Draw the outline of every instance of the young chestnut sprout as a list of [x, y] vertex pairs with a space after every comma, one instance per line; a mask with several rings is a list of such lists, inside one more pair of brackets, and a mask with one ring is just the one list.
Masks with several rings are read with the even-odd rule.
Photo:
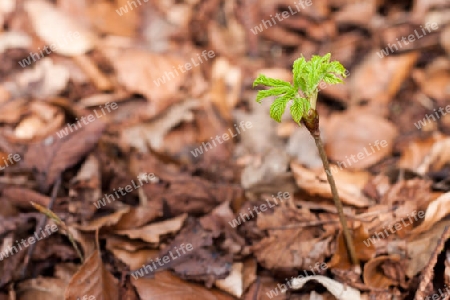
[[331, 54], [329, 53], [323, 56], [314, 55], [308, 62], [303, 56], [294, 61], [292, 70], [293, 76], [293, 83], [287, 82], [279, 79], [269, 78], [262, 74], [257, 77], [253, 83], [253, 87], [260, 85], [270, 87], [270, 89], [258, 91], [256, 100], [259, 104], [265, 98], [272, 96], [276, 97], [270, 108], [270, 117], [280, 123], [288, 103], [292, 102], [290, 109], [290, 113], [294, 121], [299, 125], [304, 124], [314, 139], [322, 161], [332, 193], [334, 202], [337, 209], [346, 245], [351, 262], [355, 265], [359, 265], [352, 239], [343, 210], [336, 186], [320, 135], [319, 124], [319, 116], [316, 110], [316, 106], [320, 83], [333, 84], [341, 83], [348, 73], [339, 61], [330, 61]]

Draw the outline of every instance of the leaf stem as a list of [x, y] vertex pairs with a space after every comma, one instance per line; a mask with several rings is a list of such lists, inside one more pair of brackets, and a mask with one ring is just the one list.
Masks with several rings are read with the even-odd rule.
[[331, 190], [333, 197], [334, 202], [337, 209], [340, 222], [342, 226], [344, 238], [347, 248], [348, 253], [351, 261], [354, 265], [359, 266], [359, 262], [354, 246], [352, 238], [347, 225], [347, 221], [343, 211], [343, 206], [340, 200], [338, 192], [334, 178], [331, 172], [330, 166], [327, 158], [322, 140], [319, 134], [313, 136], [323, 164]]
[[351, 261], [355, 266], [359, 266], [359, 262], [354, 246], [351, 234], [348, 227], [346, 218], [343, 211], [343, 206], [340, 200], [336, 184], [334, 179], [320, 134], [319, 125], [319, 116], [316, 111], [311, 109], [308, 113], [306, 117], [302, 121], [305, 126], [313, 137], [324, 167], [331, 190], [335, 206], [336, 206], [340, 222], [342, 227], [344, 239], [349, 256]]
[[312, 110], [316, 110], [316, 105], [318, 93], [318, 90], [316, 89], [311, 96], [310, 98], [309, 96], [310, 102], [310, 106]]

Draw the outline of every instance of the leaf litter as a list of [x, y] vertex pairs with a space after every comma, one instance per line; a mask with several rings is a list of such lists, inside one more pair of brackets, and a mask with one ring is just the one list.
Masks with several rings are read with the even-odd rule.
[[[87, 1], [7, 0], [0, 2], [0, 124], [0, 299], [405, 299], [413, 299], [420, 285], [422, 296], [440, 295], [449, 284], [448, 244], [442, 243], [444, 229], [449, 226], [450, 158], [448, 154], [450, 129], [450, 30], [447, 1], [368, 1], [363, 4], [345, 0], [293, 1], [208, 0], [170, 1]], [[261, 73], [291, 82], [290, 67], [295, 59], [329, 52], [351, 72], [343, 85], [321, 87], [318, 102], [325, 144], [362, 268], [351, 266], [326, 177], [311, 139], [295, 122], [274, 123], [268, 115], [269, 105], [255, 103], [257, 92], [250, 83]], [[29, 201], [48, 208], [66, 224], [66, 229], [36, 242], [24, 274], [20, 274], [29, 248], [22, 245], [39, 230], [43, 215], [35, 211]], [[85, 260], [80, 260], [67, 237], [68, 232], [82, 249]], [[284, 202], [276, 199], [279, 192], [290, 195]], [[433, 21], [438, 25], [436, 30], [424, 31]], [[61, 183], [54, 196], [51, 190], [60, 179]]]

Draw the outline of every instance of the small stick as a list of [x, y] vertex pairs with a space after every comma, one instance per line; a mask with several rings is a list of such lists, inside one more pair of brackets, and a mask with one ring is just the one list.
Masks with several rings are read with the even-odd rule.
[[[21, 278], [24, 278], [25, 276], [26, 271], [31, 258], [31, 256], [36, 246], [36, 243], [32, 244], [31, 244], [29, 248], [25, 257], [24, 264], [21, 270], [20, 275]], [[61, 182], [61, 174], [57, 179], [53, 187], [51, 198], [51, 199], [47, 207], [47, 208], [51, 210], [54, 204], [57, 194], [57, 192], [60, 186]], [[45, 214], [40, 220], [37, 228], [43, 228], [47, 221], [47, 217]]]

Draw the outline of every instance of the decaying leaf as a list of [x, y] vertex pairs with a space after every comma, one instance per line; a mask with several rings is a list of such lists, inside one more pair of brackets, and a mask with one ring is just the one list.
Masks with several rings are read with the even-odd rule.
[[76, 300], [85, 296], [89, 297], [94, 296], [94, 299], [115, 300], [119, 300], [119, 289], [117, 283], [117, 279], [106, 270], [101, 259], [100, 253], [97, 249], [86, 260], [77, 273], [72, 278], [65, 291], [64, 298], [68, 300]]

